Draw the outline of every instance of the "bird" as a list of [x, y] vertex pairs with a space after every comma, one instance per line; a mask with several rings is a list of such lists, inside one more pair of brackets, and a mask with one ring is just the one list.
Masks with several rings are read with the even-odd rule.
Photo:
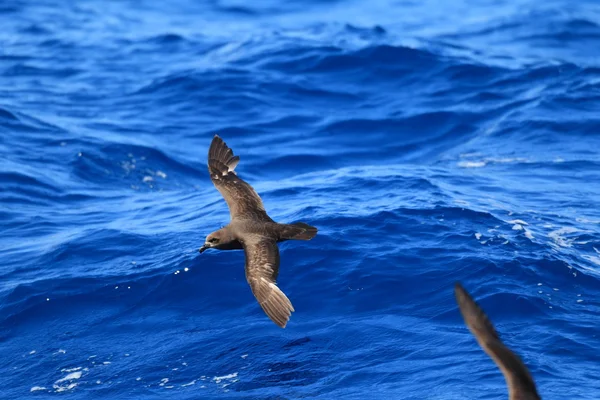
[[294, 309], [292, 303], [277, 284], [280, 262], [279, 249], [277, 243], [289, 240], [309, 240], [316, 236], [318, 229], [303, 222], [288, 224], [277, 223], [269, 217], [261, 199], [252, 186], [237, 176], [235, 169], [240, 160], [227, 145], [219, 135], [214, 135], [208, 153], [208, 168], [211, 180], [226, 202], [230, 212], [230, 221], [228, 225], [209, 234], [199, 249], [200, 254], [209, 249], [228, 250], [243, 249], [245, 253], [245, 275], [252, 292], [265, 313], [278, 327], [285, 328]]
[[500, 338], [493, 325], [484, 312], [458, 281], [455, 285], [455, 296], [461, 313], [466, 324], [482, 348], [497, 365], [503, 374], [508, 388], [510, 400], [537, 400], [541, 399], [537, 391], [536, 385], [528, 369], [518, 356], [505, 345]]

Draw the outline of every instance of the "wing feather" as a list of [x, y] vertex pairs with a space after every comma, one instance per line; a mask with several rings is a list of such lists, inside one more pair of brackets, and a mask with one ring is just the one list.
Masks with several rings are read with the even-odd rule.
[[455, 286], [455, 296], [465, 322], [468, 327], [483, 349], [494, 361], [502, 372], [504, 376], [509, 389], [510, 399], [531, 400], [540, 399], [533, 379], [529, 371], [520, 358], [503, 343], [491, 322], [484, 312], [461, 285], [458, 282]]
[[211, 179], [215, 186], [222, 195], [229, 207], [231, 219], [244, 219], [251, 218], [261, 220], [272, 221], [268, 216], [266, 212], [261, 198], [251, 186], [243, 180], [238, 177], [234, 171], [240, 160], [238, 156], [234, 156], [233, 152], [219, 136], [216, 134], [211, 143], [208, 154], [208, 167]]
[[265, 238], [261, 238], [255, 241], [245, 242], [244, 246], [246, 257], [246, 277], [253, 293], [263, 310], [272, 321], [284, 329], [294, 309], [290, 301], [287, 297], [278, 287], [276, 283], [279, 269], [279, 250], [276, 242]]

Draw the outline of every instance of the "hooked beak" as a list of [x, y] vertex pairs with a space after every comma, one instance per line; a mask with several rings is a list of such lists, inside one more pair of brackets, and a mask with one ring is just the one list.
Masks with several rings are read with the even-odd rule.
[[199, 252], [202, 253], [207, 249], [210, 247], [208, 246], [206, 244], [204, 245], [203, 246], [199, 248]]

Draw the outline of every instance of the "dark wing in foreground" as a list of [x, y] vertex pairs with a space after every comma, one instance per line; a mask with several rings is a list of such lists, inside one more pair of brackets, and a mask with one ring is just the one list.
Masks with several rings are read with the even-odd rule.
[[274, 323], [284, 329], [294, 309], [291, 303], [284, 293], [277, 287], [276, 280], [279, 268], [279, 251], [276, 242], [265, 238], [259, 238], [254, 241], [246, 241], [244, 245], [246, 260], [246, 277], [254, 295], [264, 311]]
[[227, 203], [230, 211], [231, 220], [237, 217], [243, 218], [264, 219], [271, 221], [267, 215], [261, 199], [254, 189], [247, 183], [238, 177], [234, 171], [240, 160], [238, 156], [234, 156], [233, 152], [219, 136], [215, 135], [209, 149], [208, 160], [208, 168], [212, 182], [222, 195]]
[[527, 368], [516, 354], [504, 345], [494, 328], [492, 324], [483, 311], [460, 284], [456, 282], [455, 289], [455, 293], [456, 299], [465, 322], [468, 327], [486, 353], [491, 357], [501, 370], [507, 383], [511, 400], [529, 400], [540, 399], [536, 389], [536, 386]]

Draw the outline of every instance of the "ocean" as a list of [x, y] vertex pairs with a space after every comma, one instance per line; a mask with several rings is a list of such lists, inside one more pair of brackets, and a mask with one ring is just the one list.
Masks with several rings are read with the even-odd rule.
[[[453, 293], [454, 282], [461, 282], [488, 314], [503, 340], [527, 363], [543, 399], [600, 399], [600, 4], [596, 1], [385, 0], [201, 1], [2, 0], [0, 14], [0, 399], [506, 399], [505, 380], [463, 323]], [[281, 223], [304, 222], [320, 229], [314, 240], [282, 242], [278, 284], [296, 308], [285, 330], [278, 327], [262, 312], [244, 277], [244, 251], [197, 253], [207, 235], [230, 221], [227, 206], [209, 179], [206, 152], [216, 133], [242, 158], [236, 173], [258, 190], [271, 217]]]

